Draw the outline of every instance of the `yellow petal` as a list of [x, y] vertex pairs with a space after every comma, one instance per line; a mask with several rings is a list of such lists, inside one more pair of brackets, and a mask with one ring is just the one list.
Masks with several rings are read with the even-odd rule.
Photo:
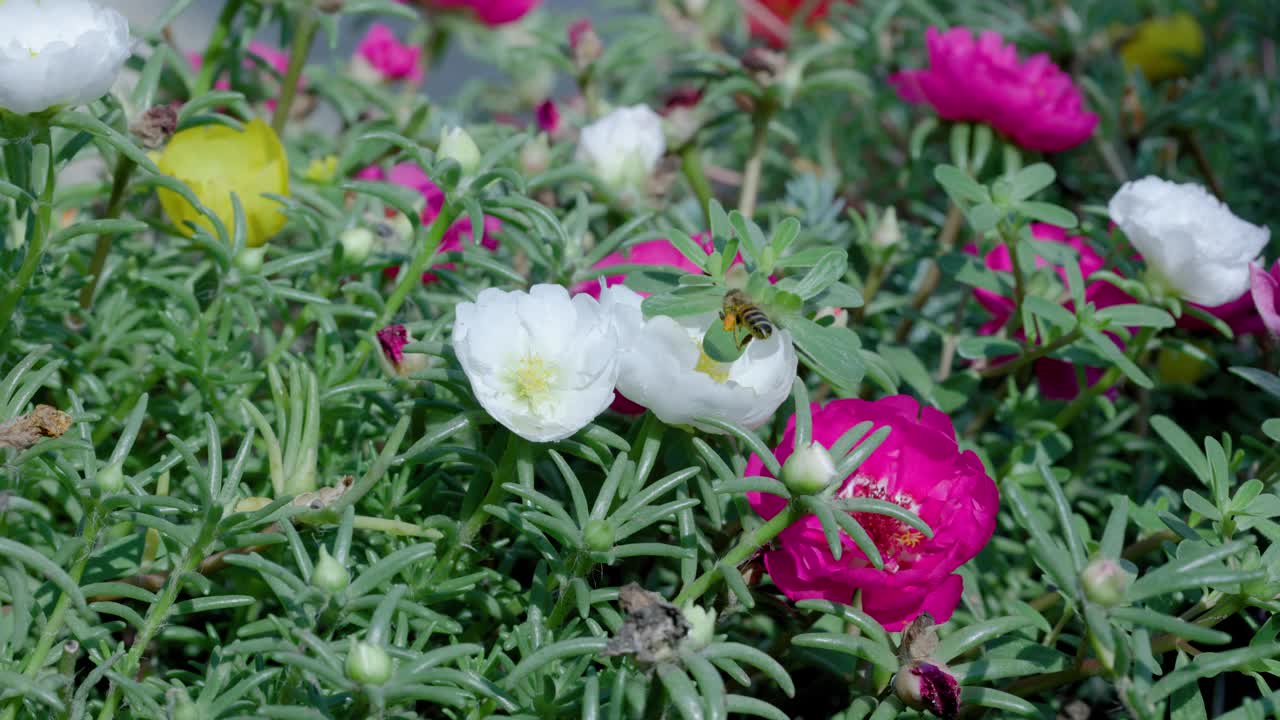
[[[259, 247], [282, 228], [286, 220], [279, 204], [263, 194], [288, 195], [288, 161], [284, 148], [275, 132], [263, 120], [255, 118], [240, 131], [224, 125], [212, 124], [187, 129], [174, 135], [157, 163], [161, 171], [187, 184], [202, 204], [222, 222], [229, 235], [234, 227], [234, 206], [231, 199], [233, 191], [239, 199], [245, 216], [246, 244], [250, 247]], [[182, 197], [163, 188], [158, 194], [166, 215], [189, 236], [192, 231], [184, 223], [192, 222], [214, 234], [213, 223]]]
[[1190, 63], [1202, 57], [1204, 46], [1204, 36], [1202, 28], [1194, 17], [1188, 13], [1180, 12], [1166, 17], [1150, 19], [1138, 25], [1133, 35], [1120, 49], [1120, 55], [1126, 66], [1139, 69], [1149, 81], [1155, 81], [1181, 76], [1189, 71]]

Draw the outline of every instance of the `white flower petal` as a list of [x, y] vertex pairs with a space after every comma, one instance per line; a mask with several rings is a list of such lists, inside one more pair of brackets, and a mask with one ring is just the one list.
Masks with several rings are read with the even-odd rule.
[[611, 401], [618, 373], [618, 335], [610, 317], [592, 298], [571, 298], [562, 286], [536, 285], [527, 293], [485, 289], [474, 303], [460, 303], [455, 310], [453, 346], [478, 402], [497, 421], [520, 436], [535, 442], [551, 442], [570, 437], [606, 409]]
[[118, 11], [84, 0], [3, 0], [0, 4], [0, 108], [21, 114], [35, 113], [57, 106], [76, 106], [96, 100], [110, 90], [123, 64], [132, 51], [127, 20]]
[[1270, 229], [1251, 224], [1234, 215], [1227, 206], [1199, 185], [1174, 183], [1152, 176], [1124, 184], [1110, 202], [1108, 208], [1112, 220], [1121, 228], [1152, 270], [1185, 299], [1205, 306], [1216, 306], [1235, 300], [1249, 289], [1249, 264], [1257, 258], [1269, 241]]
[[789, 395], [797, 368], [797, 359], [792, 340], [786, 330], [777, 330], [769, 339], [752, 341], [745, 353], [727, 368], [727, 376], [719, 380], [698, 369], [701, 337], [717, 318], [713, 315], [676, 319], [661, 315], [644, 321], [640, 309], [641, 297], [623, 285], [609, 287], [602, 295], [601, 304], [611, 313], [622, 337], [621, 366], [618, 379], [618, 390], [624, 397], [647, 408], [667, 424], [690, 424], [704, 431], [719, 432], [713, 428], [694, 421], [698, 418], [716, 418], [751, 428], [758, 427], [768, 420]]
[[644, 104], [630, 107], [617, 109], [582, 129], [575, 159], [591, 168], [604, 183], [617, 191], [635, 190], [649, 178], [667, 149], [661, 117]]

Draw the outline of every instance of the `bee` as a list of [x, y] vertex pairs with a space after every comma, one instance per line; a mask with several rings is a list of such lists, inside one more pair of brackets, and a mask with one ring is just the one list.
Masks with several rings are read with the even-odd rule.
[[[719, 315], [723, 322], [724, 331], [733, 332], [739, 350], [743, 349], [753, 338], [764, 340], [770, 337], [773, 331], [773, 325], [764, 312], [741, 290], [731, 290], [725, 294], [721, 311]], [[738, 331], [740, 327], [746, 330], [746, 335], [738, 339]]]

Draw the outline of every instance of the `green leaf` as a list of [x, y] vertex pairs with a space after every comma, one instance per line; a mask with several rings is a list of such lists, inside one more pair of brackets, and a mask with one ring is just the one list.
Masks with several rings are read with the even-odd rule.
[[1247, 367], [1231, 367], [1230, 372], [1254, 384], [1276, 399], [1280, 399], [1280, 377], [1260, 369]]
[[1231, 634], [1183, 620], [1179, 618], [1162, 614], [1146, 608], [1132, 607], [1120, 607], [1110, 610], [1111, 616], [1117, 620], [1169, 633], [1190, 641], [1211, 644], [1223, 644], [1231, 641]]
[[1078, 222], [1074, 213], [1067, 209], [1051, 203], [1031, 201], [1023, 201], [1016, 204], [1015, 208], [1021, 213], [1028, 218], [1067, 229], [1075, 228]]
[[730, 222], [729, 217], [719, 202], [713, 198], [708, 202], [708, 211], [710, 223], [710, 229], [714, 240], [727, 241], [733, 234], [733, 227]]
[[1178, 455], [1182, 459], [1205, 486], [1211, 486], [1211, 479], [1208, 461], [1202, 450], [1182, 428], [1172, 420], [1162, 415], [1153, 415], [1150, 420], [1150, 425], [1157, 433]]
[[950, 198], [958, 204], [963, 204], [957, 201], [966, 201], [976, 203], [989, 202], [989, 194], [986, 188], [981, 185], [961, 169], [952, 165], [942, 164], [934, 168], [934, 178], [943, 188]]
[[1161, 309], [1149, 306], [1136, 304], [1122, 304], [1104, 308], [1096, 313], [1096, 318], [1117, 327], [1143, 327], [1166, 328], [1175, 326], [1175, 321], [1169, 313]]
[[363, 571], [344, 591], [345, 597], [353, 599], [376, 589], [388, 582], [403, 570], [414, 564], [434, 555], [436, 547], [434, 543], [419, 543], [398, 550], [386, 556]]
[[964, 337], [957, 345], [957, 353], [964, 359], [986, 359], [1016, 355], [1021, 351], [1021, 346], [1018, 342], [1008, 339], [989, 336]]
[[958, 656], [989, 641], [999, 638], [1033, 624], [1028, 618], [1020, 616], [1003, 616], [965, 627], [954, 632], [941, 639], [933, 655], [938, 661], [945, 663]]
[[832, 250], [824, 255], [794, 287], [791, 291], [805, 300], [815, 297], [841, 278], [847, 270], [847, 254], [842, 250]]
[[1074, 314], [1059, 304], [1035, 295], [1028, 295], [1024, 300], [1024, 305], [1030, 312], [1043, 318], [1057, 327], [1068, 330], [1074, 328], [1076, 324], [1076, 319]]
[[856, 389], [865, 375], [866, 367], [858, 352], [860, 345], [857, 335], [846, 328], [833, 327], [825, 328], [806, 318], [794, 316], [786, 318], [783, 325], [792, 334], [797, 349], [808, 358], [821, 376], [837, 388]]
[[828, 650], [860, 658], [891, 672], [898, 670], [898, 661], [894, 652], [884, 642], [875, 642], [869, 638], [837, 633], [806, 633], [795, 636], [791, 642], [794, 646]]
[[1216, 508], [1212, 502], [1190, 489], [1185, 489], [1182, 496], [1184, 502], [1192, 511], [1196, 512], [1209, 519], [1215, 521], [1221, 520], [1222, 516], [1221, 512]]
[[1040, 713], [1035, 706], [1028, 701], [1015, 695], [991, 688], [966, 686], [960, 689], [960, 696], [962, 705], [978, 705], [1029, 717], [1039, 717]]
[[742, 356], [747, 348], [747, 344], [741, 344], [742, 339], [751, 337], [744, 334], [738, 335], [731, 331], [725, 330], [722, 322], [712, 322], [703, 337], [702, 350], [711, 360], [721, 363], [729, 364], [734, 362]]
[[338, 184], [340, 189], [375, 198], [405, 215], [410, 222], [416, 229], [421, 223], [420, 210], [422, 196], [417, 190], [387, 182], [359, 180], [350, 180]]
[[689, 287], [681, 287], [670, 291], [649, 296], [642, 302], [642, 312], [647, 319], [660, 315], [675, 317], [683, 317], [717, 312], [723, 305], [723, 290], [719, 288]]
[[1232, 570], [1214, 565], [1219, 561], [1236, 555], [1252, 544], [1241, 539], [1212, 548], [1208, 551], [1173, 560], [1137, 579], [1131, 587], [1128, 596], [1130, 601], [1135, 602], [1151, 597], [1199, 587], [1249, 581], [1265, 575], [1264, 571], [1253, 572]]
[[0, 537], [0, 556], [29, 566], [37, 570], [62, 591], [68, 595], [78, 608], [84, 609], [86, 605], [85, 597], [77, 583], [64, 570], [51, 560], [28, 546], [6, 538]]
[[686, 259], [705, 272], [707, 268], [708, 253], [685, 232], [672, 230], [669, 239], [672, 245], [676, 247]]
[[101, 139], [140, 167], [153, 174], [160, 174], [158, 167], [133, 141], [96, 118], [83, 112], [64, 110], [53, 117], [51, 124], [88, 133]]
[[1045, 163], [1037, 163], [1023, 168], [1008, 179], [1011, 199], [1015, 201], [1024, 200], [1034, 195], [1052, 184], [1056, 178], [1056, 172], [1051, 166]]
[[1096, 350], [1121, 370], [1122, 373], [1140, 387], [1148, 389], [1154, 387], [1153, 381], [1118, 348], [1112, 340], [1097, 330], [1085, 327], [1083, 332], [1091, 347]]
[[502, 678], [501, 686], [509, 688], [513, 687], [526, 676], [535, 671], [548, 668], [551, 664], [561, 660], [584, 655], [594, 655], [604, 650], [608, 643], [608, 639], [600, 637], [587, 637], [564, 640], [544, 647], [527, 656]]
[[774, 228], [770, 242], [775, 257], [781, 257], [801, 233], [801, 225], [799, 220], [793, 217], [787, 217]]
[[1220, 653], [1205, 652], [1199, 655], [1185, 667], [1174, 671], [1156, 683], [1151, 689], [1146, 699], [1152, 704], [1161, 702], [1175, 691], [1202, 678], [1214, 676], [1261, 659], [1270, 658], [1280, 654], [1280, 643], [1265, 646], [1241, 648]]
[[663, 663], [658, 666], [658, 675], [666, 692], [666, 696], [684, 720], [703, 720], [702, 704], [700, 696], [692, 681], [679, 665], [672, 663]]

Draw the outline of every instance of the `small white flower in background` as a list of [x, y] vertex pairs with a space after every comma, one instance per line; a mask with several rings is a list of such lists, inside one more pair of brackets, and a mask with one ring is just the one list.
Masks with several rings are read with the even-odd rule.
[[1217, 306], [1237, 299], [1249, 289], [1249, 267], [1268, 243], [1270, 230], [1240, 219], [1223, 203], [1198, 184], [1180, 184], [1150, 176], [1124, 184], [1110, 201], [1108, 208], [1111, 219], [1120, 227], [1154, 273], [1158, 282], [1162, 282], [1186, 300], [1206, 306]]
[[471, 175], [475, 173], [482, 159], [479, 148], [466, 130], [460, 127], [453, 127], [445, 130], [438, 147], [438, 155], [442, 158], [453, 159], [460, 167], [463, 175]]
[[132, 52], [127, 19], [117, 11], [85, 0], [0, 0], [0, 108], [20, 114], [36, 113], [57, 106], [75, 106], [94, 101], [110, 90], [123, 64]]
[[616, 192], [626, 195], [642, 194], [651, 176], [665, 152], [666, 146], [661, 117], [644, 104], [614, 110], [594, 123], [582, 128], [576, 159], [591, 168], [599, 179]]
[[562, 285], [534, 285], [529, 292], [505, 292], [491, 287], [482, 291], [475, 301], [458, 304], [453, 332], [453, 346], [479, 403], [497, 421], [521, 437], [536, 442], [551, 442], [570, 437], [609, 407], [618, 373], [618, 335], [611, 318], [594, 298], [582, 293], [572, 298]]
[[720, 419], [753, 429], [765, 423], [789, 396], [797, 370], [797, 356], [789, 333], [779, 328], [766, 340], [752, 340], [741, 357], [729, 364], [714, 362], [701, 349], [702, 337], [717, 317], [713, 314], [681, 318], [661, 316], [645, 319], [641, 309], [642, 297], [622, 284], [605, 289], [601, 302], [612, 315], [622, 338], [618, 391], [629, 400], [647, 408], [666, 424], [692, 425], [706, 432], [722, 432], [694, 421], [698, 418]]

